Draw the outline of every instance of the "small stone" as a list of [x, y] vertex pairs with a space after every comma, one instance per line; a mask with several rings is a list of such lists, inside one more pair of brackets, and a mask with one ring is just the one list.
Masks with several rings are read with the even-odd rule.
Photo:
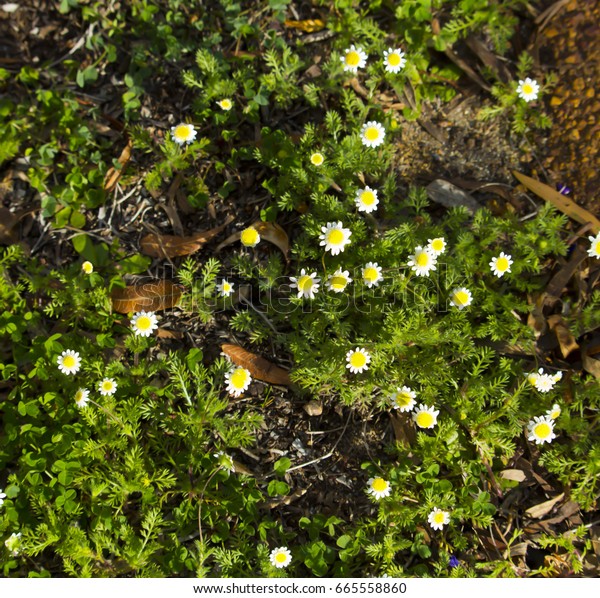
[[321, 401], [315, 400], [311, 400], [302, 407], [309, 416], [320, 416], [323, 411], [323, 405]]

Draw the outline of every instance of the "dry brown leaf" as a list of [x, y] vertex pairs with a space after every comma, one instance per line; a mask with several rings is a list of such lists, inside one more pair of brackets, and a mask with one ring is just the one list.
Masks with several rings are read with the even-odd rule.
[[308, 33], [312, 33], [320, 31], [325, 28], [325, 24], [322, 20], [318, 19], [310, 19], [301, 21], [293, 20], [285, 20], [284, 25], [289, 28], [299, 29], [300, 30]]
[[520, 482], [524, 481], [527, 477], [524, 471], [517, 469], [507, 469], [500, 472], [500, 476], [504, 479], [515, 481], [520, 483]]
[[112, 167], [109, 168], [104, 179], [104, 190], [109, 193], [114, 190], [124, 171], [124, 169], [131, 157], [132, 143], [129, 139], [128, 142], [117, 160], [120, 165], [119, 169]]
[[536, 300], [532, 310], [528, 316], [527, 324], [534, 332], [535, 338], [537, 339], [547, 330], [547, 324], [545, 316], [543, 314], [543, 309], [546, 298], [546, 293], [542, 293]]
[[250, 373], [253, 378], [273, 384], [282, 385], [291, 385], [292, 383], [288, 372], [260, 356], [250, 352], [237, 345], [229, 344], [223, 344], [221, 347], [222, 352], [230, 358], [234, 364], [246, 368]]
[[536, 505], [526, 510], [526, 514], [531, 518], [540, 519], [550, 512], [558, 502], [560, 502], [566, 494], [562, 493], [552, 499]]
[[567, 358], [569, 354], [575, 350], [579, 349], [579, 346], [574, 337], [568, 328], [565, 322], [560, 314], [556, 314], [548, 317], [547, 321], [550, 329], [554, 331], [558, 340], [563, 357]]
[[184, 335], [182, 332], [169, 330], [161, 328], [158, 328], [156, 332], [157, 337], [161, 338], [170, 339], [182, 339]]
[[587, 252], [577, 245], [574, 250], [569, 260], [553, 277], [548, 284], [546, 291], [547, 295], [558, 298], [561, 296], [563, 290], [579, 266], [587, 257]]
[[[256, 229], [261, 238], [277, 246], [282, 252], [288, 261], [289, 241], [288, 235], [282, 227], [276, 223], [259, 221], [256, 221], [250, 225]], [[242, 231], [237, 231], [231, 235], [216, 247], [215, 251], [219, 251], [225, 247], [240, 240]]]
[[19, 220], [19, 216], [8, 209], [0, 206], [0, 245], [11, 245], [18, 242], [18, 236], [15, 227]]
[[167, 280], [158, 280], [153, 282], [113, 289], [111, 295], [113, 310], [119, 313], [128, 314], [126, 313], [141, 311], [161, 311], [172, 307], [176, 305], [181, 297], [182, 293], [182, 288]]
[[551, 187], [532, 178], [522, 174], [516, 171], [512, 171], [514, 176], [526, 187], [531, 191], [546, 201], [553, 204], [559, 210], [571, 218], [582, 224], [590, 223], [592, 231], [597, 234], [600, 230], [600, 221], [592, 214], [562, 194]]
[[390, 416], [395, 436], [397, 442], [405, 447], [409, 447], [413, 445], [416, 439], [416, 435], [414, 427], [410, 422], [408, 418], [399, 414], [390, 412]]
[[234, 219], [230, 215], [223, 224], [215, 228], [186, 237], [170, 235], [159, 235], [151, 233], [142, 238], [140, 245], [141, 253], [154, 257], [166, 257], [170, 258], [189, 255], [194, 253], [219, 233]]
[[600, 360], [595, 359], [590, 356], [591, 351], [589, 347], [584, 347], [582, 351], [582, 365], [585, 370], [589, 373], [593, 375], [596, 379], [600, 379]]

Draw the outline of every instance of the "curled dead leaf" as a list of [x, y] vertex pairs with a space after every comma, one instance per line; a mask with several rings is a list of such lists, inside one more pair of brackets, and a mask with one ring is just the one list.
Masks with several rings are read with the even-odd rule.
[[19, 220], [19, 215], [12, 213], [9, 209], [1, 207], [0, 210], [0, 244], [5, 245], [11, 245], [18, 242], [18, 236], [15, 227]]
[[143, 254], [155, 257], [167, 257], [169, 258], [189, 255], [194, 253], [219, 233], [234, 219], [230, 215], [222, 225], [187, 237], [171, 235], [160, 235], [151, 233], [142, 238], [140, 245], [140, 249]]
[[519, 482], [519, 483], [525, 480], [527, 477], [524, 471], [517, 469], [507, 469], [500, 472], [500, 477], [509, 480]]
[[222, 352], [230, 358], [234, 364], [246, 368], [250, 373], [252, 377], [268, 383], [280, 385], [289, 385], [292, 383], [288, 372], [260, 356], [250, 352], [237, 345], [229, 344], [223, 344], [221, 347]]
[[570, 353], [580, 348], [579, 346], [570, 330], [560, 314], [555, 314], [548, 317], [547, 321], [550, 328], [555, 333], [560, 346], [561, 351], [564, 358], [567, 358]]
[[529, 517], [539, 519], [543, 517], [551, 511], [557, 503], [561, 501], [566, 494], [562, 493], [557, 496], [547, 501], [538, 504], [526, 510], [526, 513]]
[[113, 289], [111, 296], [113, 310], [119, 313], [128, 314], [126, 313], [141, 311], [161, 311], [172, 307], [176, 305], [181, 297], [182, 293], [182, 288], [170, 281], [164, 280], [158, 280], [152, 282]]
[[121, 168], [110, 167], [107, 172], [104, 179], [104, 189], [107, 193], [113, 191], [121, 177], [127, 164], [130, 160], [131, 157], [132, 143], [130, 139], [117, 160]]
[[596, 235], [600, 230], [600, 221], [595, 216], [585, 209], [581, 207], [561, 193], [551, 187], [532, 178], [513, 170], [513, 175], [526, 187], [531, 191], [546, 201], [552, 204], [559, 210], [574, 220], [582, 224], [591, 223], [592, 230]]
[[310, 19], [301, 21], [293, 20], [285, 20], [284, 25], [289, 28], [299, 29], [300, 30], [308, 33], [312, 33], [320, 31], [325, 28], [325, 24], [322, 20], [318, 19]]

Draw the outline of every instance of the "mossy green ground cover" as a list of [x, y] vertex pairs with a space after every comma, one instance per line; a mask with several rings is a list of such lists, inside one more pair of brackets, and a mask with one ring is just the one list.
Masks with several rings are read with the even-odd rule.
[[[531, 152], [530, 133], [550, 126], [542, 99], [554, 80], [513, 39], [532, 24], [522, 2], [443, 1], [296, 3], [135, 1], [123, 5], [65, 0], [44, 12], [18, 9], [2, 16], [8, 43], [22, 50], [1, 69], [0, 129], [3, 203], [0, 260], [0, 414], [0, 534], [5, 576], [469, 576], [590, 575], [597, 563], [593, 544], [600, 464], [598, 442], [599, 372], [596, 360], [600, 239], [542, 201], [493, 203], [481, 195], [481, 209], [443, 208], [397, 164], [409, 126], [440, 132], [426, 117], [465, 93], [464, 59], [455, 58], [464, 40], [482, 40], [510, 73], [478, 65], [480, 118], [505, 123], [504, 134], [524, 155]], [[451, 167], [444, 162], [433, 177], [444, 177]]]

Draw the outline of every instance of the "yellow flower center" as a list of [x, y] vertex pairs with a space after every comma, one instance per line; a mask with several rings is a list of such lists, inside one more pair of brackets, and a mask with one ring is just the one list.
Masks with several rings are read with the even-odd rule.
[[76, 364], [76, 360], [73, 356], [69, 355], [68, 355], [64, 357], [62, 362], [63, 366], [67, 368], [71, 368], [75, 366]]
[[420, 412], [416, 418], [416, 422], [419, 427], [423, 428], [427, 428], [431, 426], [434, 422], [434, 418], [432, 414], [428, 412]]
[[592, 244], [592, 250], [593, 254], [597, 256], [600, 255], [600, 241], [598, 241]]
[[552, 410], [550, 415], [551, 419], [557, 419], [559, 416], [561, 412], [560, 409], [554, 409], [556, 410]]
[[259, 240], [259, 235], [257, 231], [253, 227], [249, 227], [242, 232], [241, 237], [241, 241], [243, 245], [248, 246], [253, 246], [257, 244]]
[[379, 129], [375, 127], [368, 127], [365, 131], [364, 135], [365, 135], [366, 139], [372, 142], [378, 140], [380, 135]]
[[431, 244], [432, 249], [437, 252], [442, 251], [444, 247], [444, 241], [441, 239], [434, 239]]
[[389, 65], [393, 67], [400, 65], [401, 61], [401, 59], [398, 53], [392, 53], [387, 56], [388, 63]]
[[248, 378], [247, 372], [242, 368], [237, 368], [230, 377], [230, 382], [236, 389], [240, 389], [244, 388], [247, 382]]
[[535, 385], [536, 382], [538, 377], [538, 374], [534, 373], [532, 373], [528, 375], [527, 379], [530, 384]]
[[369, 206], [374, 204], [375, 200], [376, 200], [375, 195], [372, 191], [363, 191], [360, 196], [361, 200], [362, 203]]
[[346, 65], [350, 66], [351, 67], [355, 67], [359, 65], [360, 61], [360, 56], [358, 52], [354, 51], [349, 51], [346, 55], [345, 59]]
[[445, 515], [443, 511], [439, 511], [434, 514], [433, 520], [434, 519], [435, 524], [440, 524], [444, 523], [445, 519]]
[[541, 439], [546, 439], [551, 435], [552, 429], [547, 423], [543, 422], [536, 425], [534, 429], [534, 432], [537, 437]]
[[232, 103], [229, 99], [225, 99], [220, 102], [220, 107], [225, 110], [227, 110], [231, 109], [232, 105]]
[[105, 381], [102, 383], [102, 387], [103, 391], [110, 392], [113, 388], [113, 383], [110, 381]]
[[231, 291], [231, 287], [230, 283], [223, 282], [222, 289], [224, 293], [227, 293]]
[[84, 262], [82, 265], [82, 267], [83, 271], [87, 274], [91, 274], [93, 271], [93, 265], [89, 262]]
[[136, 326], [139, 330], [146, 330], [150, 329], [152, 325], [152, 321], [149, 317], [144, 315], [145, 316], [141, 316], [137, 319]]
[[75, 398], [76, 402], [80, 402], [84, 395], [83, 391], [79, 390], [76, 393]]
[[287, 557], [286, 553], [282, 552], [280, 552], [275, 555], [275, 560], [279, 563], [285, 563], [287, 559]]
[[323, 156], [319, 153], [315, 153], [311, 156], [311, 160], [312, 164], [318, 166], [322, 164], [324, 160]]
[[350, 364], [355, 368], [361, 368], [365, 365], [367, 360], [365, 355], [363, 353], [359, 352], [354, 352], [350, 358]]
[[396, 397], [396, 403], [400, 406], [405, 406], [409, 405], [412, 400], [412, 398], [408, 393], [403, 391], [403, 392], [398, 393]]
[[418, 266], [423, 267], [427, 266], [429, 263], [429, 255], [425, 252], [421, 252], [416, 258], [416, 262]]
[[509, 264], [507, 258], [503, 257], [499, 257], [496, 262], [496, 269], [502, 272], [506, 271], [509, 268]]
[[454, 294], [454, 299], [456, 304], [464, 305], [468, 304], [469, 300], [469, 295], [464, 291], [458, 291], [458, 292]]
[[382, 492], [386, 490], [388, 486], [388, 483], [383, 479], [379, 477], [378, 477], [373, 480], [372, 485], [372, 489], [377, 492]]
[[329, 232], [327, 239], [328, 244], [334, 245], [338, 245], [342, 243], [344, 239], [344, 235], [343, 234], [340, 230], [334, 229]]
[[347, 279], [343, 276], [339, 275], [335, 276], [332, 276], [331, 281], [331, 287], [336, 290], [342, 290], [346, 287], [347, 283]]
[[304, 293], [308, 293], [311, 290], [313, 285], [313, 281], [312, 277], [308, 275], [305, 275], [300, 278], [298, 282], [298, 289]]
[[365, 269], [363, 274], [363, 278], [367, 281], [369, 282], [373, 282], [377, 280], [378, 278], [378, 273], [376, 269], [371, 267]]
[[174, 132], [174, 136], [181, 139], [185, 139], [189, 137], [190, 133], [189, 125], [181, 124], [176, 127]]
[[527, 83], [522, 86], [522, 92], [527, 95], [533, 93], [533, 88], [531, 85]]

